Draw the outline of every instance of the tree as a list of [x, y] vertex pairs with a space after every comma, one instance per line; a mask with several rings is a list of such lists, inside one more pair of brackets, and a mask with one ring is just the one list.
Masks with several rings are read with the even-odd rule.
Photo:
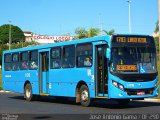
[[[154, 39], [155, 39], [156, 50], [159, 51], [159, 37], [155, 37]], [[159, 32], [159, 21], [158, 22], [157, 20], [156, 25], [154, 32], [156, 33]]]
[[40, 45], [36, 42], [32, 41], [31, 42], [27, 42], [13, 43], [11, 47], [13, 49], [14, 49], [26, 47]]
[[115, 34], [115, 30], [113, 29], [112, 29], [108, 31], [106, 30], [102, 30], [106, 33], [104, 34], [111, 35]]
[[[14, 49], [25, 47], [31, 46], [35, 45], [33, 46], [38, 45], [40, 45], [36, 42], [32, 41], [31, 42], [27, 42], [13, 43], [11, 46], [11, 48]], [[2, 52], [6, 50], [8, 50], [8, 45], [6, 44], [1, 44], [0, 42], [0, 66], [2, 63]]]
[[78, 39], [87, 38], [88, 36], [88, 34], [86, 30], [84, 29], [86, 28], [78, 27], [80, 28], [76, 28], [75, 32], [76, 36], [73, 38]]
[[101, 31], [97, 28], [90, 28], [88, 31], [88, 37], [91, 37], [98, 36], [100, 32]]
[[[96, 28], [91, 28], [87, 30], [85, 28], [79, 27], [80, 28], [76, 28], [75, 32], [76, 36], [75, 35], [74, 39], [90, 38], [91, 37], [98, 36], [100, 33], [100, 29]], [[107, 30], [103, 30], [107, 35], [111, 35], [115, 34], [115, 31], [116, 30], [112, 29], [108, 31]]]
[[91, 28], [88, 30], [84, 29], [86, 28], [78, 27], [80, 28], [76, 28], [75, 32], [76, 36], [75, 35], [74, 39], [79, 39], [92, 37], [97, 36], [99, 35], [100, 31], [98, 28]]
[[[24, 40], [25, 37], [22, 30], [17, 26], [11, 25], [11, 41], [12, 43], [16, 43]], [[9, 24], [5, 24], [5, 25], [0, 26], [0, 42], [4, 44], [9, 43], [9, 33], [10, 25]]]
[[8, 49], [8, 46], [4, 44], [0, 44], [0, 66], [2, 63], [2, 53], [3, 51]]
[[157, 52], [158, 50], [159, 52], [159, 37], [155, 37], [154, 39]]
[[156, 27], [154, 32], [156, 33], [159, 32], [159, 21], [156, 22]]

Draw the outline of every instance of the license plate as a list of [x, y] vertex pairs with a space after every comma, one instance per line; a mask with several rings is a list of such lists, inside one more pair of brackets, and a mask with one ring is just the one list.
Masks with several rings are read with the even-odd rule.
[[137, 92], [137, 95], [145, 95], [145, 92], [141, 91], [142, 92]]

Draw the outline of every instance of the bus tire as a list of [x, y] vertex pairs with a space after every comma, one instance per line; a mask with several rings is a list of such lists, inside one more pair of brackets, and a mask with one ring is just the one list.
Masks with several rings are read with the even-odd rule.
[[32, 101], [33, 100], [32, 87], [30, 83], [28, 83], [25, 85], [24, 92], [24, 96], [27, 101]]
[[86, 107], [90, 106], [91, 102], [90, 94], [87, 86], [86, 85], [82, 85], [80, 88], [80, 101], [81, 105]]

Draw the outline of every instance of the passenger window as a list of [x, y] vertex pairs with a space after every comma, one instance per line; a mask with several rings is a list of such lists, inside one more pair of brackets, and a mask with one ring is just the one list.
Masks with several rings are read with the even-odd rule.
[[21, 65], [20, 69], [23, 70], [27, 70], [29, 67], [29, 60], [28, 62], [29, 58], [28, 60], [29, 56], [28, 51], [26, 52], [22, 52], [21, 55]]
[[12, 56], [12, 62], [13, 60], [12, 66], [12, 70], [19, 70], [19, 53], [13, 53]]
[[36, 49], [35, 51], [31, 51], [30, 54], [29, 68], [30, 70], [34, 70], [38, 69], [38, 51]]
[[19, 54], [18, 53], [14, 53], [13, 55], [12, 53], [13, 61], [14, 62], [18, 62], [19, 60]]
[[63, 57], [62, 61], [63, 65], [61, 66], [64, 68], [71, 68], [75, 67], [75, 45], [67, 45], [69, 46], [64, 46], [63, 49]]
[[55, 47], [57, 48], [52, 48], [51, 51], [51, 60], [50, 63], [51, 61], [50, 66], [52, 69], [56, 69], [61, 67], [61, 48], [59, 47]]
[[77, 63], [77, 67], [91, 67], [92, 65], [92, 56], [93, 52], [92, 54], [93, 49], [92, 48], [92, 44], [90, 43], [87, 43], [83, 44], [78, 44], [76, 50], [77, 58], [76, 56], [77, 60], [76, 59]]
[[4, 57], [4, 67], [5, 71], [11, 71], [12, 69], [12, 55], [10, 54], [5, 54]]

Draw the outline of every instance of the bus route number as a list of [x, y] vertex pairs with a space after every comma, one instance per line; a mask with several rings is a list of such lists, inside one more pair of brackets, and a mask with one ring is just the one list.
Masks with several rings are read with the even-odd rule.
[[30, 73], [25, 73], [25, 77], [30, 77]]

